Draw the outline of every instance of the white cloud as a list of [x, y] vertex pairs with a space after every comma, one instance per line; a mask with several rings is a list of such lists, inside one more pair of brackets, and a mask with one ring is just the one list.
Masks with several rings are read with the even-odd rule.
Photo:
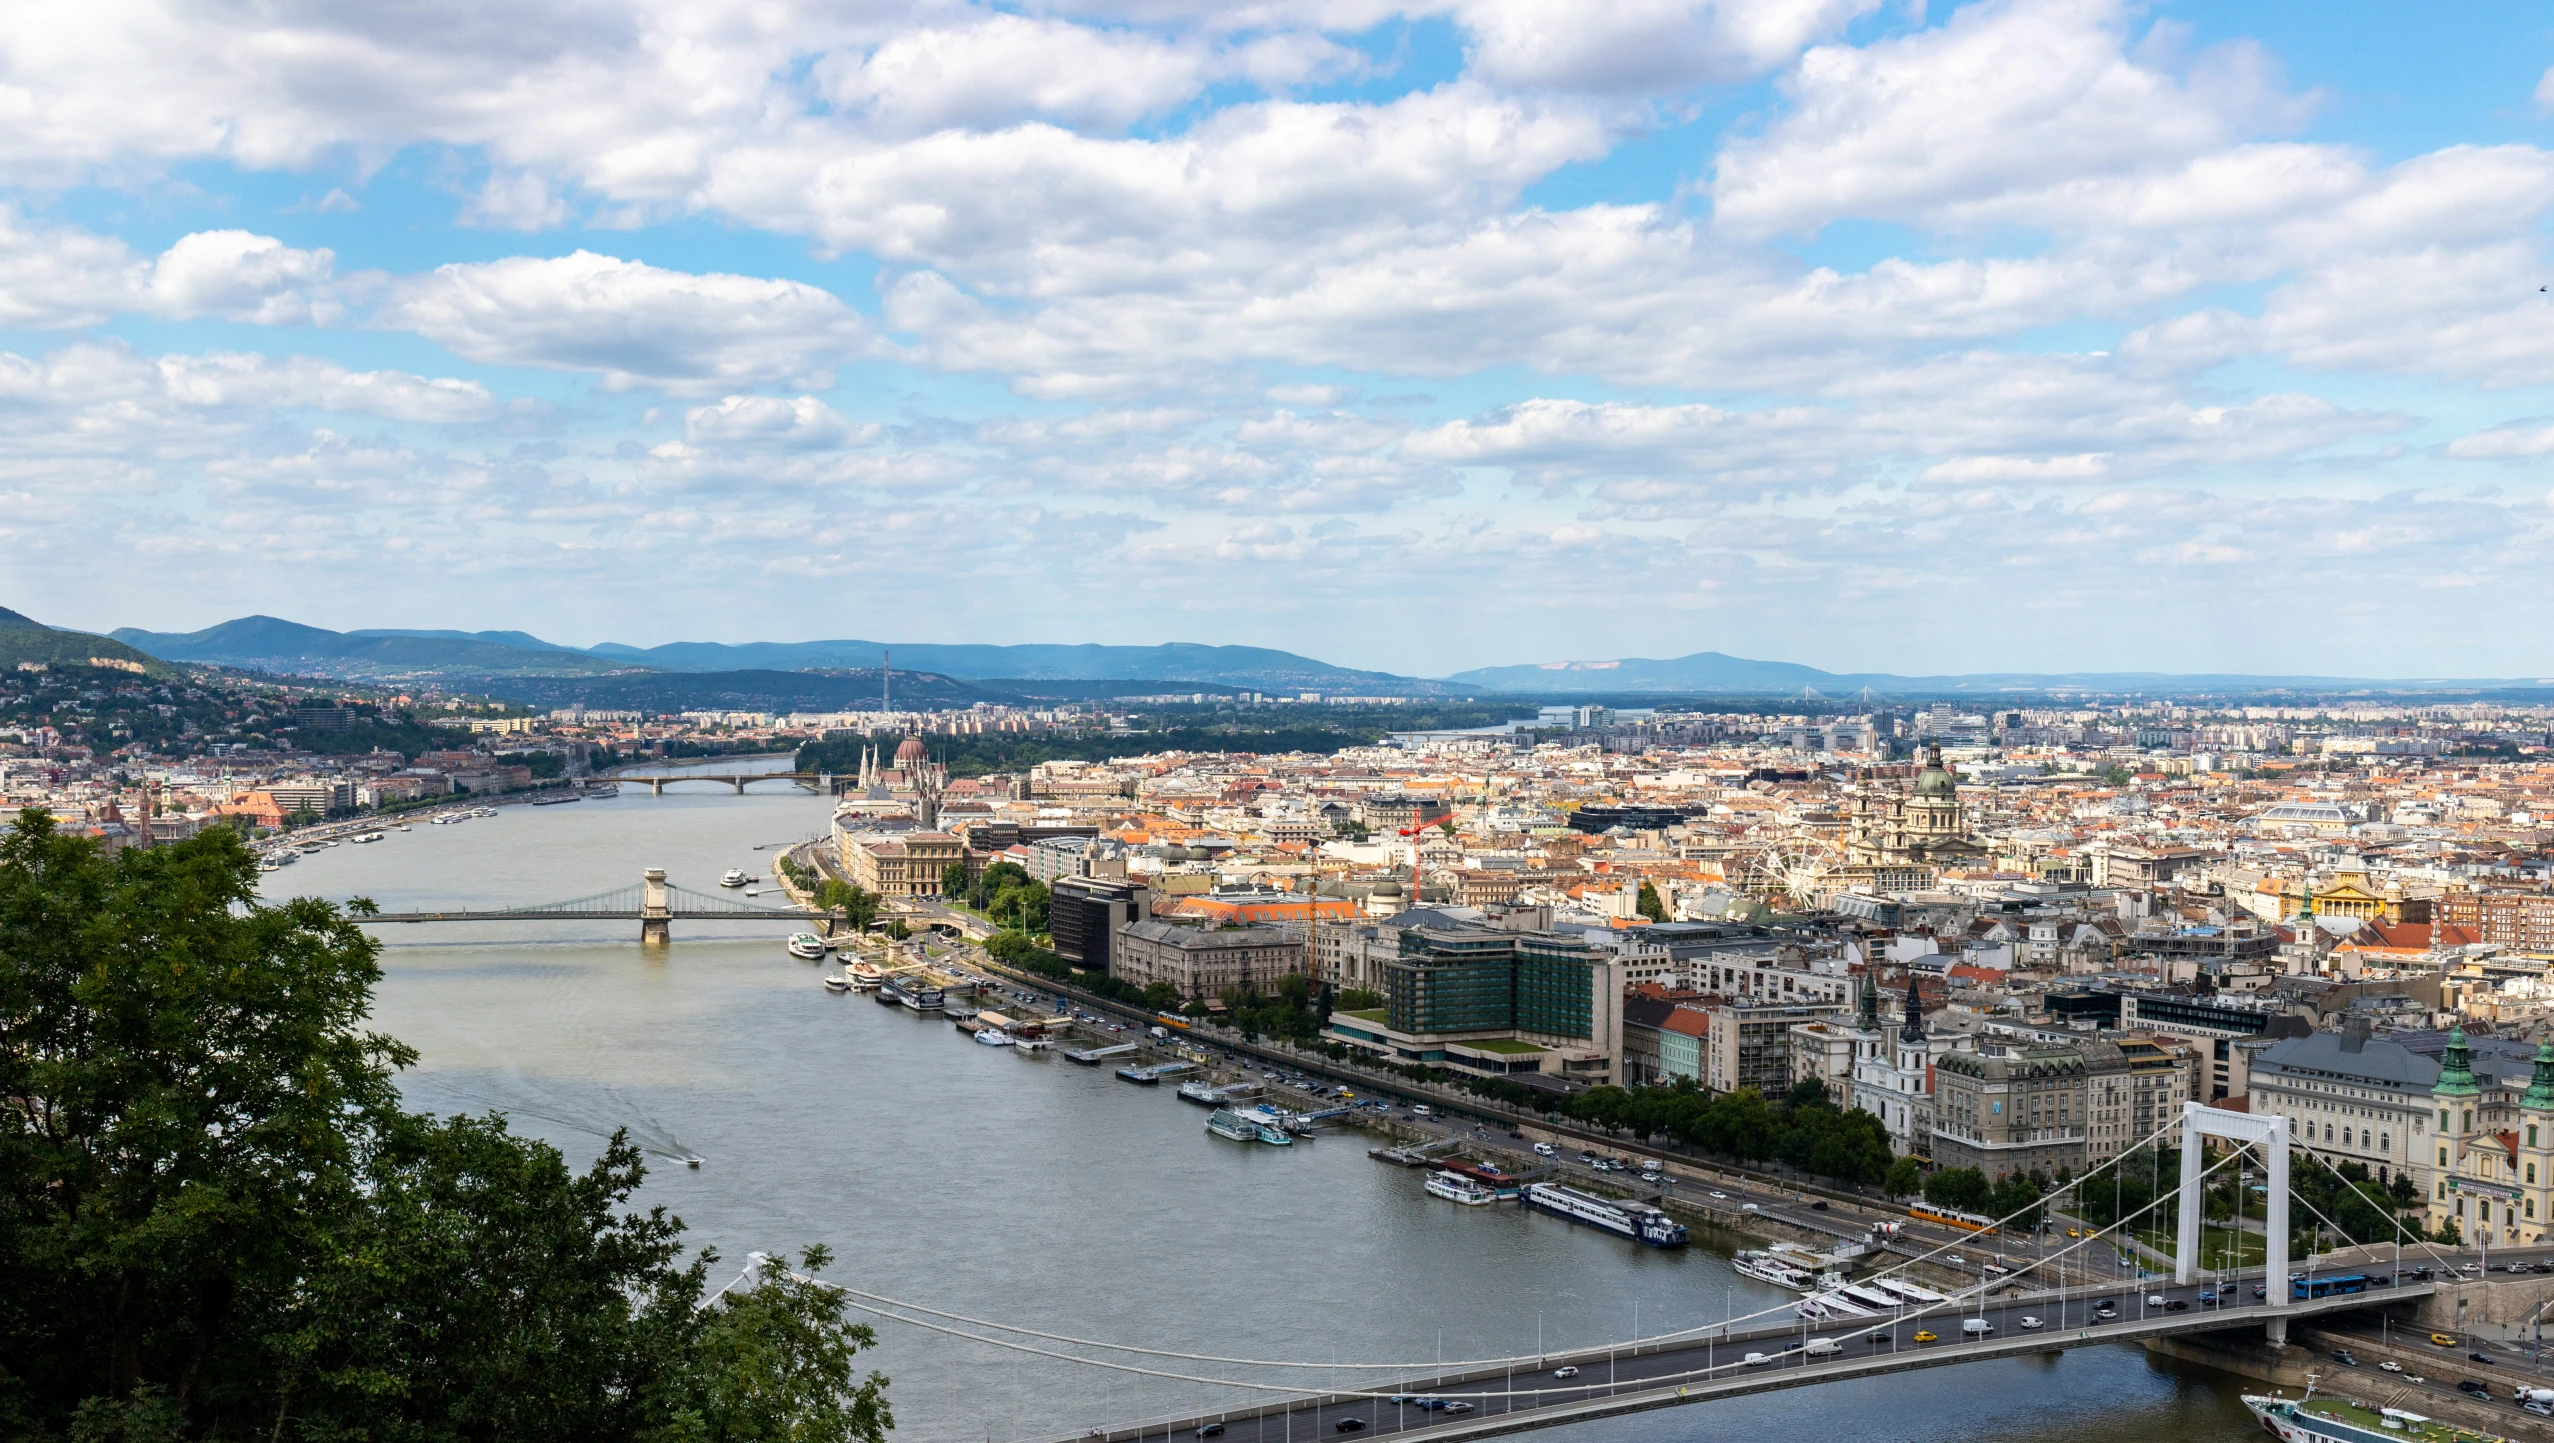
[[818, 86], [827, 101], [897, 132], [928, 132], [950, 128], [993, 129], [1033, 120], [1115, 131], [1196, 95], [1215, 68], [1214, 58], [1203, 44], [1174, 44], [1138, 32], [1101, 30], [1047, 18], [980, 12], [962, 24], [905, 30], [865, 53], [837, 55], [817, 67]]
[[829, 292], [794, 281], [668, 270], [580, 250], [566, 257], [448, 265], [402, 281], [374, 315], [375, 324], [414, 330], [470, 360], [597, 372], [615, 389], [650, 384], [683, 393], [783, 381], [813, 387], [830, 386], [830, 366], [864, 344], [860, 319]]
[[302, 408], [372, 415], [394, 420], [445, 423], [484, 421], [496, 415], [499, 407], [490, 392], [477, 382], [446, 378], [426, 378], [391, 370], [359, 372], [307, 357], [269, 358], [253, 354], [219, 353], [197, 356], [169, 355], [156, 362], [172, 399], [188, 406]]
[[553, 191], [548, 180], [534, 171], [491, 172], [476, 195], [464, 206], [459, 219], [463, 225], [537, 232], [565, 225], [575, 216], [571, 207]]
[[856, 428], [822, 401], [806, 395], [790, 399], [738, 395], [687, 412], [685, 423], [686, 440], [695, 444], [781, 450], [825, 449], [875, 439], [881, 429], [873, 424]]
[[295, 249], [273, 238], [238, 230], [199, 232], [183, 237], [156, 260], [144, 292], [148, 307], [156, 313], [173, 318], [205, 316], [264, 324], [288, 324], [327, 319], [337, 313], [332, 303], [312, 299], [311, 289], [330, 280], [334, 260], [331, 251]]
[[1613, 94], [1654, 94], [1749, 77], [1789, 61], [1808, 43], [1834, 35], [1849, 19], [1877, 8], [1881, 0], [1619, 0], [1598, 6], [1554, 0], [1458, 0], [1454, 12], [1470, 38], [1468, 58], [1473, 71], [1500, 85]]
[[2517, 461], [2537, 459], [2554, 453], [2554, 427], [2513, 424], [2459, 437], [2445, 446], [2446, 455], [2460, 459]]
[[1813, 49], [1783, 86], [1786, 104], [1762, 135], [1724, 146], [1710, 188], [1717, 223], [1739, 234], [1811, 232], [1840, 217], [1929, 220], [1966, 203], [2100, 177], [2168, 170], [2225, 146], [2247, 129], [2294, 122], [2302, 113], [2257, 48], [2238, 42], [2177, 65], [2144, 62], [2125, 53], [2127, 14], [2123, 0], [1986, 0], [1956, 12], [1945, 26], [1862, 47], [1830, 46]]

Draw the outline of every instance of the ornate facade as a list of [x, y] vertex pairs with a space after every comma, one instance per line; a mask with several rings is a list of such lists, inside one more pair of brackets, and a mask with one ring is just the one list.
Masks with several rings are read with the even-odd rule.
[[1987, 850], [1968, 836], [1956, 780], [1943, 764], [1939, 744], [1928, 744], [1924, 766], [1908, 787], [1867, 778], [1854, 788], [1849, 805], [1846, 850], [1847, 869], [1898, 869], [1966, 865], [1984, 858]]

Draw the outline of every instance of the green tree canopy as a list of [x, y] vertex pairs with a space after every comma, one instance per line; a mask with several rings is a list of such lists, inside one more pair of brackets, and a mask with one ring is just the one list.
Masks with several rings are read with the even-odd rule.
[[684, 1257], [679, 1219], [630, 1206], [644, 1168], [624, 1136], [581, 1174], [549, 1145], [511, 1135], [500, 1118], [433, 1118], [401, 1110], [392, 1078], [415, 1054], [366, 1025], [378, 949], [345, 913], [313, 898], [268, 905], [255, 895], [255, 858], [229, 830], [111, 858], [30, 810], [0, 840], [0, 1316], [0, 1437], [137, 1439], [634, 1440], [884, 1439], [883, 1378], [854, 1379], [849, 1359], [871, 1340], [830, 1290], [785, 1274], [709, 1303], [710, 1252]]

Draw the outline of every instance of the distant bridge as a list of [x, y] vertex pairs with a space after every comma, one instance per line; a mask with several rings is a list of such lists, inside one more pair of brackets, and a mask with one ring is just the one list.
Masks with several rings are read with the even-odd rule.
[[718, 922], [759, 921], [812, 921], [820, 933], [829, 937], [844, 919], [840, 913], [795, 905], [776, 907], [746, 903], [726, 896], [697, 892], [668, 883], [664, 869], [651, 867], [637, 884], [592, 896], [556, 902], [492, 908], [463, 908], [376, 913], [351, 919], [363, 923], [423, 923], [540, 920], [635, 920], [641, 923], [641, 943], [660, 944], [670, 942], [670, 923], [675, 920]]
[[830, 794], [842, 791], [846, 782], [829, 773], [779, 772], [743, 774], [688, 773], [643, 776], [619, 775], [614, 779], [625, 784], [645, 784], [651, 787], [652, 795], [661, 795], [664, 786], [682, 782], [710, 782], [728, 784], [741, 796], [750, 782], [781, 780], [811, 787]]

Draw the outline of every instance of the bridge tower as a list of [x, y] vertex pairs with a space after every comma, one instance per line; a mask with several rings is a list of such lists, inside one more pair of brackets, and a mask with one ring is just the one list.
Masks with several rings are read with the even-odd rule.
[[670, 898], [668, 893], [665, 869], [649, 868], [644, 871], [641, 905], [642, 945], [670, 945]]
[[[2196, 1102], [2184, 1103], [2176, 1269], [2176, 1283], [2192, 1283], [2199, 1264], [2205, 1203], [2203, 1141], [2210, 1136], [2260, 1144], [2267, 1171], [2265, 1301], [2273, 1310], [2290, 1307], [2293, 1294], [2288, 1282], [2289, 1204], [2289, 1120], [2283, 1115], [2260, 1115], [2232, 1112]], [[2275, 1346], [2285, 1346], [2288, 1319], [2276, 1316], [2265, 1325], [2267, 1340]]]

